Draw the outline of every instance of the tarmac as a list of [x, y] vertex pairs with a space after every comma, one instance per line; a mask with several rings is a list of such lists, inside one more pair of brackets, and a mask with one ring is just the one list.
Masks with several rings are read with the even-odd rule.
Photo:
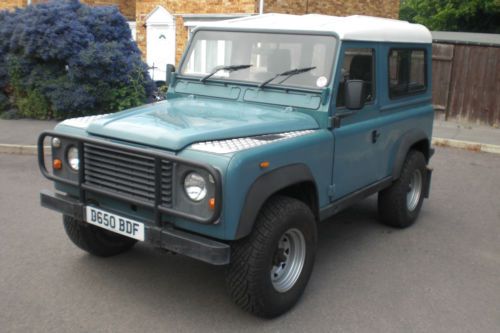
[[[500, 154], [500, 129], [488, 126], [472, 124], [466, 124], [453, 121], [446, 121], [436, 119], [434, 123], [432, 144], [436, 146], [458, 148], [473, 151]], [[16, 120], [0, 120], [0, 153], [7, 154], [34, 155], [37, 151], [36, 146], [38, 135], [45, 130], [52, 130], [57, 123], [56, 121], [47, 121], [37, 120], [20, 119]]]

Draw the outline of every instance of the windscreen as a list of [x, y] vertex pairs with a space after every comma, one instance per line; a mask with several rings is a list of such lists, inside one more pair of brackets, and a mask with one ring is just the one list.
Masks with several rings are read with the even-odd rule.
[[[198, 31], [194, 36], [186, 57], [180, 70], [181, 75], [194, 76], [202, 78], [212, 73], [209, 79], [242, 81], [260, 84], [274, 78], [266, 85], [289, 86], [318, 89], [325, 87], [330, 81], [336, 40], [333, 36], [313, 35], [216, 31]], [[296, 70], [294, 74], [290, 72]]]

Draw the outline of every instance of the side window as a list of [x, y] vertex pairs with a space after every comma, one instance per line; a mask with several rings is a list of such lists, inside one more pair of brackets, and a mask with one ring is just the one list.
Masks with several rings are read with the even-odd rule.
[[366, 101], [369, 102], [374, 100], [375, 96], [375, 82], [374, 59], [374, 49], [368, 48], [353, 48], [351, 49], [345, 49], [344, 58], [342, 63], [341, 76], [338, 88], [336, 106], [341, 107], [345, 106], [344, 95], [345, 90], [344, 85], [347, 80], [364, 80], [366, 90]]
[[426, 77], [426, 67], [427, 67], [425, 50], [420, 49], [391, 49], [389, 56], [389, 95], [391, 99], [425, 92], [427, 88]]

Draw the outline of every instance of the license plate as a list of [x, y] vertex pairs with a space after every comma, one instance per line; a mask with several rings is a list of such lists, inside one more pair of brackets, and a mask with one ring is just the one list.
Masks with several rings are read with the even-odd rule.
[[86, 206], [86, 222], [116, 233], [142, 241], [144, 241], [144, 224], [135, 220], [128, 218], [115, 214], [90, 206]]

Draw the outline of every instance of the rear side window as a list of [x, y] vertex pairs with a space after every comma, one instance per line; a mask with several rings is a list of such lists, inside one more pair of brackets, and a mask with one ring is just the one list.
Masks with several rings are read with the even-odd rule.
[[417, 94], [426, 92], [427, 87], [426, 69], [427, 67], [426, 52], [422, 49], [391, 49], [389, 55], [389, 94], [391, 99]]

